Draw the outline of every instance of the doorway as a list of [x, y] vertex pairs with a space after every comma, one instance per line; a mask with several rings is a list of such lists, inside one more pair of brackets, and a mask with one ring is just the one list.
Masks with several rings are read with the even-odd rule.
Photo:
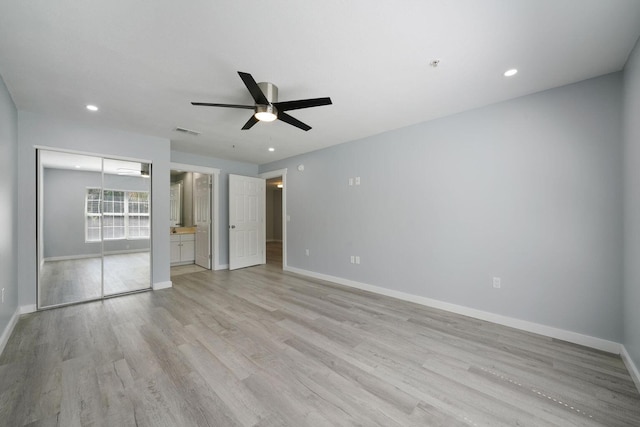
[[218, 245], [218, 218], [217, 211], [219, 170], [211, 168], [185, 164], [171, 163], [170, 204], [170, 237], [171, 259], [171, 276], [220, 268]]
[[266, 180], [266, 212], [265, 216], [266, 222], [266, 264], [282, 269], [282, 241], [282, 192], [283, 188], [282, 177], [275, 177]]
[[38, 163], [38, 254], [37, 309], [50, 308], [106, 298], [111, 296], [151, 289], [151, 164], [145, 161], [129, 160], [43, 149], [37, 151]]
[[286, 210], [286, 185], [287, 169], [281, 169], [259, 174], [261, 178], [266, 179], [267, 184], [266, 197], [267, 198], [266, 205], [265, 220], [267, 229], [266, 250], [267, 264], [282, 269], [287, 269], [287, 222], [288, 218]]

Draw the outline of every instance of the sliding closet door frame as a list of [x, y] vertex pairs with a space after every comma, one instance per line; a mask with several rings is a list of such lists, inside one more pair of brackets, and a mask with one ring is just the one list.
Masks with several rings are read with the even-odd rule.
[[[153, 212], [152, 203], [153, 187], [152, 183], [153, 171], [153, 165], [151, 160], [82, 151], [65, 149], [41, 145], [35, 145], [36, 157], [36, 216], [37, 220], [36, 229], [36, 311], [45, 310], [107, 299], [113, 297], [152, 290], [153, 276]], [[104, 193], [104, 159], [136, 162], [149, 165], [149, 225], [150, 229], [149, 242], [149, 287], [138, 290], [104, 296], [104, 236], [103, 231], [104, 221], [101, 222], [101, 297], [86, 299], [82, 301], [54, 304], [42, 308], [41, 301], [41, 268], [44, 263], [44, 243], [43, 228], [44, 217], [43, 213], [44, 203], [44, 168], [41, 161], [41, 151], [46, 151], [95, 157], [101, 159], [101, 192]]]
[[44, 265], [44, 249], [43, 228], [44, 216], [42, 212], [44, 205], [44, 188], [43, 181], [44, 169], [41, 160], [41, 150], [36, 148], [36, 217], [37, 221], [36, 232], [36, 241], [37, 253], [35, 269], [36, 267], [36, 307], [39, 311], [41, 307], [41, 294], [40, 290], [41, 278], [41, 271]]

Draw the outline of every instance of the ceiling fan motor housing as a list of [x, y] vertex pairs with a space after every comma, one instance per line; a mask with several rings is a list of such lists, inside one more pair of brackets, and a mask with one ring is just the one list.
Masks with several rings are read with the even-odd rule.
[[256, 83], [265, 96], [267, 100], [271, 103], [278, 102], [278, 87], [270, 82], [259, 82], [261, 83]]
[[278, 101], [278, 90], [277, 86], [271, 83], [267, 82], [256, 83], [265, 96], [267, 100], [270, 104], [266, 105], [256, 104], [255, 109], [255, 116], [258, 120], [270, 122], [276, 119], [278, 114], [277, 108], [272, 104]]

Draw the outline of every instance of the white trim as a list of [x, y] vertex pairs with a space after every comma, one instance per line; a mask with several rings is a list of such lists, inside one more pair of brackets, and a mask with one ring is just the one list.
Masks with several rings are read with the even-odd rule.
[[9, 322], [0, 337], [0, 354], [2, 354], [15, 327], [18, 321], [20, 313], [20, 308], [22, 307], [17, 307]]
[[20, 315], [25, 314], [33, 313], [37, 311], [37, 307], [35, 304], [21, 306], [19, 306], [19, 313]]
[[287, 261], [287, 168], [277, 170], [265, 172], [258, 175], [260, 178], [267, 179], [279, 177], [282, 177], [282, 182], [283, 186], [282, 191], [282, 243], [283, 241], [282, 255], [283, 269], [287, 269], [288, 266]]
[[138, 249], [128, 249], [122, 250], [108, 251], [104, 251], [104, 255], [110, 255], [127, 254], [136, 253], [147, 252], [151, 253], [151, 248], [142, 248]]
[[99, 253], [95, 254], [89, 254], [69, 255], [65, 256], [49, 257], [44, 258], [44, 262], [59, 261], [71, 260], [82, 259], [95, 258], [99, 258], [103, 255]]
[[212, 265], [212, 270], [216, 270], [221, 269], [220, 264], [219, 235], [220, 235], [219, 224], [219, 218], [220, 214], [219, 209], [219, 193], [220, 169], [203, 166], [194, 165], [174, 162], [170, 162], [170, 170], [179, 170], [187, 172], [192, 172], [206, 174], [212, 176], [211, 196], [211, 217], [212, 221], [211, 226], [212, 250], [213, 254]]
[[623, 344], [621, 347], [621, 357], [629, 372], [631, 377], [633, 380], [639, 392], [640, 392], [640, 373], [638, 369], [633, 360], [629, 354], [625, 346]]
[[203, 166], [194, 165], [190, 164], [186, 164], [174, 162], [170, 162], [170, 169], [178, 171], [191, 172], [199, 173], [211, 175], [220, 173], [220, 169]]
[[217, 270], [223, 270], [223, 269], [225, 270], [229, 268], [229, 264], [220, 264], [214, 269]]
[[170, 288], [172, 287], [172, 281], [167, 281], [163, 282], [153, 283], [153, 290], [155, 291]]
[[187, 261], [182, 261], [172, 262], [170, 265], [170, 267], [188, 265], [198, 265], [196, 264], [195, 264], [194, 260], [191, 260]]
[[150, 252], [150, 248], [143, 248], [139, 249], [130, 249], [111, 251], [106, 251], [102, 254], [99, 253], [95, 254], [85, 254], [62, 256], [52, 257], [48, 257], [43, 260], [47, 262], [56, 261], [75, 260], [82, 259], [95, 258], [99, 258], [103, 255], [108, 255], [127, 254], [145, 252]]
[[359, 289], [415, 303], [426, 306], [440, 309], [510, 327], [569, 342], [593, 348], [615, 354], [621, 354], [621, 344], [599, 338], [523, 320], [479, 310], [467, 307], [389, 289], [333, 276], [292, 267], [286, 267], [284, 270], [318, 279], [329, 281], [342, 285]]

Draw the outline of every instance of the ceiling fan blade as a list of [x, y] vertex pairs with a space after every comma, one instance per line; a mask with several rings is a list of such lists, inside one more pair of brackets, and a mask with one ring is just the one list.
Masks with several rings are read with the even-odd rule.
[[279, 111], [286, 111], [307, 108], [327, 105], [331, 105], [333, 103], [329, 97], [325, 97], [323, 98], [319, 98], [299, 100], [279, 102], [272, 103], [276, 106]]
[[239, 105], [233, 104], [227, 104], [211, 103], [191, 102], [192, 105], [197, 106], [208, 106], [219, 107], [236, 108], [249, 109], [253, 109], [256, 107], [254, 106]]
[[251, 74], [238, 71], [239, 76], [240, 76], [253, 98], [257, 104], [266, 105], [270, 104], [266, 97], [254, 79]]
[[254, 126], [259, 120], [254, 116], [256, 115], [252, 115], [242, 128], [242, 130], [247, 130]]
[[295, 118], [285, 113], [280, 111], [277, 118], [282, 121], [299, 128], [305, 131], [307, 131], [311, 129], [311, 127]]

